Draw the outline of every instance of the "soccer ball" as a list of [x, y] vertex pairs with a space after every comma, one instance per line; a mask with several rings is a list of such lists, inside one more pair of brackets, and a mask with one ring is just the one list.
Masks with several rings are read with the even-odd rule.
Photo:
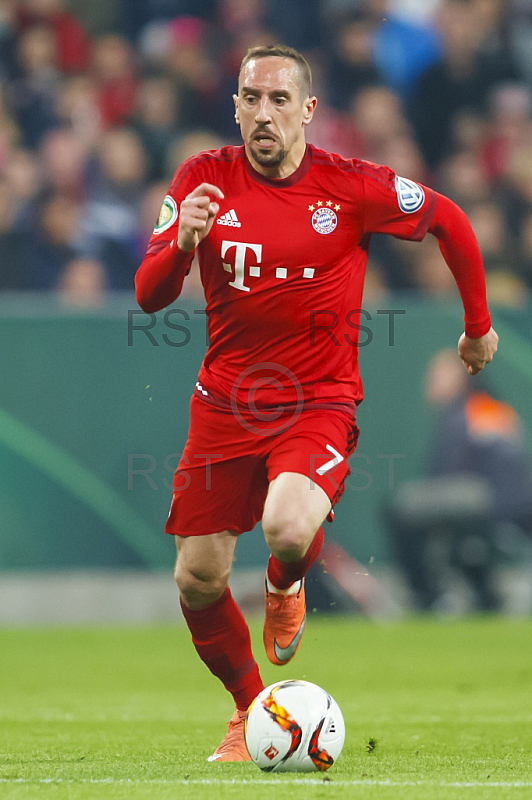
[[303, 772], [324, 771], [330, 768], [340, 754], [345, 740], [345, 727], [342, 714], [335, 700], [319, 686], [303, 680], [285, 680], [266, 687], [257, 696], [248, 709], [245, 720], [245, 741], [252, 760], [263, 772]]

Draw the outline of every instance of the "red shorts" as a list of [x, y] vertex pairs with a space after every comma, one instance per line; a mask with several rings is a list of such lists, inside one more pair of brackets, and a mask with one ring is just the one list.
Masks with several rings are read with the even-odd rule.
[[258, 428], [256, 417], [244, 418], [228, 409], [209, 404], [193, 395], [190, 405], [190, 423], [188, 439], [174, 477], [172, 505], [165, 528], [166, 533], [183, 536], [205, 535], [229, 529], [239, 534], [252, 529], [261, 520], [269, 483], [282, 472], [293, 472], [305, 475], [324, 490], [334, 505], [343, 493], [345, 477], [351, 473], [346, 459], [354, 452], [359, 432], [352, 414], [344, 410], [308, 408], [297, 415], [285, 411], [279, 415], [263, 415]]

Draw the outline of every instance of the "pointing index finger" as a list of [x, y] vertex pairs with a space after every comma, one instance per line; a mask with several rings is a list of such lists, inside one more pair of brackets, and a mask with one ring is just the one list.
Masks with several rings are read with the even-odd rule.
[[189, 197], [198, 197], [206, 195], [212, 196], [222, 200], [224, 199], [224, 195], [220, 189], [215, 185], [204, 182], [197, 187], [190, 193]]

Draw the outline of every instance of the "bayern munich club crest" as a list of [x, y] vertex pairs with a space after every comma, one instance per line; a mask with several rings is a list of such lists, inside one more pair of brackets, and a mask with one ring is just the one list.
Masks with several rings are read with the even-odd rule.
[[338, 223], [337, 215], [333, 209], [329, 207], [320, 207], [315, 210], [312, 216], [311, 220], [314, 230], [321, 234], [328, 234], [334, 231]]

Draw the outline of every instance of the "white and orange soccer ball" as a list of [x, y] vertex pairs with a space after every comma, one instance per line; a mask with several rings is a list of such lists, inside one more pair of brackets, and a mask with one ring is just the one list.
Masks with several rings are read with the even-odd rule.
[[267, 687], [259, 693], [248, 709], [245, 722], [245, 741], [252, 760], [264, 772], [305, 772], [324, 771], [330, 768], [340, 755], [345, 739], [345, 727], [342, 714], [335, 700], [321, 687], [303, 680], [285, 680]]

